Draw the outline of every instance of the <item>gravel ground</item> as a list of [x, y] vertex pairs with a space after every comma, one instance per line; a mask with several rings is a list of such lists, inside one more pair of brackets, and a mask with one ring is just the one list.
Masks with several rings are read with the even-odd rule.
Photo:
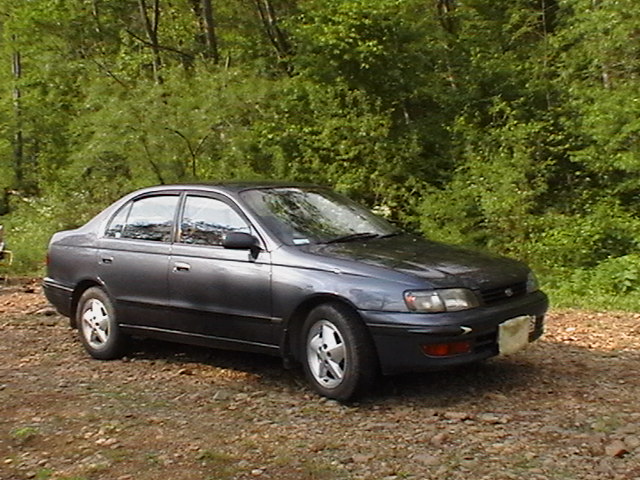
[[360, 404], [347, 406], [318, 397], [307, 389], [301, 372], [285, 370], [276, 358], [143, 341], [136, 342], [130, 355], [121, 361], [101, 362], [88, 358], [66, 320], [50, 311], [37, 284], [0, 286], [0, 476], [1, 480], [38, 479], [78, 480], [361, 479], [640, 479], [640, 314], [553, 311], [548, 317], [545, 337], [521, 353], [464, 368], [443, 372], [383, 378], [376, 391]]

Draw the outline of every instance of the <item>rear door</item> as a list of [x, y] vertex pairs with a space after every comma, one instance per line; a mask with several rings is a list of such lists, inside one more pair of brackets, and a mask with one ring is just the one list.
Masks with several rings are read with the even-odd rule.
[[179, 232], [170, 257], [169, 274], [169, 286], [171, 305], [174, 310], [175, 329], [188, 332], [192, 335], [225, 342], [237, 347], [247, 344], [256, 347], [275, 348], [271, 313], [271, 269], [270, 254], [263, 250], [256, 254], [246, 250], [225, 249], [222, 245], [224, 236], [230, 232], [256, 233], [247, 219], [232, 201], [221, 196], [194, 194], [185, 195], [179, 225]]
[[180, 197], [177, 193], [151, 195], [133, 200], [121, 208], [110, 221], [104, 236], [99, 242], [98, 261], [99, 276], [116, 304], [119, 319], [122, 323], [153, 328], [165, 328], [169, 327], [168, 318], [169, 300], [167, 275], [176, 215]]

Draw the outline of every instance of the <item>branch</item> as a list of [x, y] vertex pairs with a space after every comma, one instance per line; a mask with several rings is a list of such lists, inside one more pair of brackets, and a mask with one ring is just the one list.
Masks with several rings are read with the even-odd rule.
[[175, 53], [183, 56], [191, 60], [195, 59], [195, 55], [179, 50], [174, 48], [161, 45], [154, 45], [150, 42], [140, 37], [131, 31], [127, 29], [125, 31], [134, 38], [146, 46], [152, 48], [156, 48], [167, 51]]
[[184, 140], [186, 144], [189, 151], [191, 157], [194, 159], [196, 153], [193, 149], [191, 145], [191, 143], [186, 136], [179, 131], [174, 129], [168, 128], [164, 128], [167, 130], [176, 134]]
[[195, 152], [195, 154], [198, 154], [205, 141], [208, 139], [209, 135], [210, 134], [207, 134], [201, 139], [196, 147]]
[[153, 169], [156, 174], [161, 185], [166, 185], [160, 169], [157, 164], [153, 161], [147, 145], [146, 138], [140, 136], [140, 140], [142, 144], [148, 161], [151, 165]]
[[94, 58], [90, 59], [100, 68], [105, 71], [106, 74], [113, 79], [122, 86], [127, 89], [129, 88], [128, 85], [118, 78], [104, 65], [99, 62]]
[[179, 131], [171, 128], [166, 128], [166, 130], [174, 133], [180, 137], [185, 141], [191, 157], [192, 169], [192, 174], [195, 179], [196, 173], [196, 165], [197, 157], [203, 144], [209, 136], [209, 134], [205, 135], [198, 143], [195, 149], [192, 147], [191, 143], [187, 137]]

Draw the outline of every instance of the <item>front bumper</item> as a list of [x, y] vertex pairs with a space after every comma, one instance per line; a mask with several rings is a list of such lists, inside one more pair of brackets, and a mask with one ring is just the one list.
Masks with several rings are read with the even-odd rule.
[[[498, 326], [507, 320], [524, 315], [535, 317], [535, 323], [529, 334], [529, 342], [534, 341], [542, 335], [544, 326], [544, 316], [548, 308], [548, 296], [540, 291], [500, 304], [463, 311], [434, 314], [399, 312], [361, 311], [361, 316], [371, 332], [377, 351], [382, 373], [389, 374], [413, 371], [435, 370], [483, 360], [499, 354], [498, 337]], [[470, 352], [447, 356], [430, 356], [423, 353], [422, 345], [451, 343], [465, 341], [470, 343]]]

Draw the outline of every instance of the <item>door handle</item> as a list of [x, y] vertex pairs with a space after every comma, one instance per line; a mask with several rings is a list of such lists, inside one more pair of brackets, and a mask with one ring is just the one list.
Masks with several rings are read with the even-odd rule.
[[103, 257], [101, 260], [102, 263], [105, 264], [112, 264], [113, 262], [113, 257]]
[[176, 262], [174, 265], [173, 271], [176, 272], [184, 272], [189, 271], [191, 267], [190, 264], [182, 262]]

